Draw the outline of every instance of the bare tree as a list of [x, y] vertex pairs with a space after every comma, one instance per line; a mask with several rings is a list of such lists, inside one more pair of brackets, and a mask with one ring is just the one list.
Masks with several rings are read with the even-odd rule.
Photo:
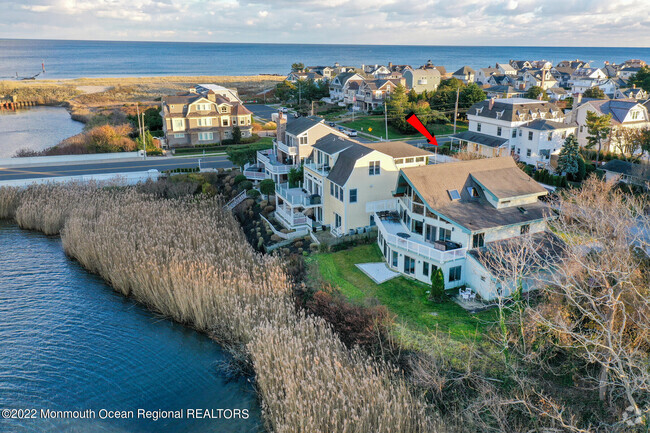
[[563, 237], [562, 251], [564, 258], [559, 266], [542, 261], [538, 264], [554, 271], [538, 275], [548, 301], [533, 310], [531, 316], [539, 327], [554, 337], [557, 344], [582, 361], [586, 381], [592, 383], [599, 392], [600, 399], [607, 402], [613, 409], [629, 408], [628, 422], [641, 422], [644, 405], [650, 405], [650, 267], [648, 263], [650, 224], [644, 199], [623, 194], [615, 186], [614, 182], [604, 182], [592, 177], [586, 181], [581, 189], [570, 190], [555, 203], [560, 212], [559, 218], [553, 222], [553, 229]]

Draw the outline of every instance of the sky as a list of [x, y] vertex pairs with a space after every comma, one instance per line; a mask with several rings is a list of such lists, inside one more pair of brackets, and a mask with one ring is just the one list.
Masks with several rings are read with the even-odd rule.
[[340, 44], [422, 45], [595, 46], [650, 47], [650, 0], [360, 0], [284, 0], [262, 1], [230, 0], [26, 0], [12, 1], [0, 0], [0, 38], [126, 40], [217, 42], [322, 43]]

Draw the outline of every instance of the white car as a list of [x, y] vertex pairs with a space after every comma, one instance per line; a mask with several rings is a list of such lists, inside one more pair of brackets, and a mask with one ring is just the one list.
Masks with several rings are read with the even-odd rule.
[[357, 137], [358, 134], [356, 130], [346, 130], [345, 133], [350, 137]]
[[285, 107], [281, 107], [279, 110], [283, 113], [288, 113], [289, 109], [288, 111], [288, 108]]

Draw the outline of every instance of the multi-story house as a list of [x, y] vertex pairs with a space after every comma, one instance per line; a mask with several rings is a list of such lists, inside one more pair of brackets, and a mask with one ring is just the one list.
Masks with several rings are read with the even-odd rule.
[[522, 80], [524, 87], [524, 89], [527, 90], [534, 86], [540, 87], [545, 90], [558, 85], [557, 81], [551, 72], [547, 69], [531, 69], [523, 73]]
[[288, 123], [281, 118], [276, 133], [276, 137], [273, 141], [273, 149], [257, 151], [257, 162], [253, 164], [246, 164], [243, 175], [252, 180], [272, 179], [278, 184], [288, 182], [288, 175], [291, 169], [297, 169], [312, 153], [312, 146], [321, 138], [329, 134], [344, 137], [344, 134], [326, 125], [323, 118], [315, 117], [302, 117], [295, 119]]
[[396, 80], [398, 79], [378, 79], [376, 80], [366, 80], [360, 83], [359, 88], [357, 92], [355, 104], [361, 111], [371, 111], [384, 104], [384, 103], [399, 84], [400, 85], [405, 86], [405, 79]]
[[374, 225], [373, 216], [365, 211], [367, 202], [389, 199], [400, 168], [426, 165], [431, 153], [403, 142], [386, 142], [362, 144], [350, 139], [333, 134], [328, 134], [315, 142], [311, 156], [304, 164], [304, 180], [301, 186], [292, 188], [285, 184], [276, 185], [276, 218], [289, 229], [300, 229], [315, 230], [329, 228], [333, 235], [341, 236], [369, 229]]
[[501, 63], [496, 63], [495, 67], [496, 67], [497, 70], [498, 68], [499, 74], [505, 75], [509, 75], [513, 76], [517, 75], [517, 70], [509, 64]]
[[359, 84], [364, 81], [364, 77], [355, 72], [345, 72], [337, 75], [330, 81], [329, 88], [330, 93], [329, 97], [332, 103], [343, 102], [350, 84], [355, 83]]
[[559, 152], [563, 138], [575, 131], [577, 125], [564, 123], [566, 115], [552, 102], [521, 98], [488, 99], [473, 105], [467, 113], [469, 123], [468, 130], [451, 136], [454, 142], [458, 142], [470, 152], [486, 157], [514, 155], [521, 161], [538, 166], [550, 164], [550, 155]]
[[413, 90], [419, 95], [425, 91], [429, 92], [436, 90], [440, 84], [441, 78], [440, 72], [436, 69], [432, 68], [433, 69], [418, 69], [414, 70], [410, 69], [406, 70], [403, 74], [405, 81], [406, 87]]
[[474, 82], [475, 78], [476, 71], [468, 66], [464, 66], [459, 69], [452, 74], [452, 78], [455, 78], [467, 84], [468, 83]]
[[161, 115], [163, 119], [163, 130], [165, 134], [166, 142], [169, 147], [184, 147], [205, 144], [218, 143], [225, 139], [232, 138], [233, 129], [238, 126], [243, 137], [250, 137], [252, 133], [252, 114], [240, 101], [235, 90], [220, 88], [208, 88], [209, 85], [201, 85], [186, 94], [163, 97]]
[[607, 78], [606, 74], [599, 68], [578, 68], [573, 71], [567, 83], [571, 88], [571, 93], [584, 93], [584, 91], [606, 80]]
[[386, 79], [390, 77], [393, 72], [387, 66], [381, 65], [362, 65], [362, 71], [372, 77], [376, 79]]
[[[588, 138], [589, 134], [586, 120], [588, 112], [593, 112], [599, 115], [611, 115], [611, 125], [613, 130], [621, 128], [646, 128], [650, 127], [650, 118], [647, 107], [633, 100], [592, 100], [583, 103], [575, 107], [569, 115], [569, 120], [576, 123], [578, 127], [577, 137], [580, 146], [585, 147], [588, 143]], [[603, 150], [615, 152], [620, 151], [615, 146], [609, 146], [609, 140], [604, 140], [602, 147]]]
[[499, 295], [508, 296], [513, 287], [499, 287], [494, 276], [475, 254], [496, 242], [501, 242], [529, 233], [537, 237], [545, 232], [549, 206], [538, 199], [548, 193], [545, 189], [519, 169], [512, 157], [502, 157], [440, 164], [401, 169], [391, 199], [367, 204], [367, 211], [373, 213], [378, 227], [378, 245], [390, 269], [425, 283], [430, 283], [433, 272], [442, 269], [446, 289], [467, 285], [488, 301]]
[[479, 68], [476, 72], [475, 78], [475, 82], [479, 84], [489, 84], [489, 78], [494, 75], [500, 74], [499, 69], [490, 67], [486, 68]]

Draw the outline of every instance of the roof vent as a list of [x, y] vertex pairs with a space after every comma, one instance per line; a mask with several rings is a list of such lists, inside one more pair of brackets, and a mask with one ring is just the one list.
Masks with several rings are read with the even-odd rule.
[[524, 208], [520, 206], [516, 208], [521, 212], [521, 213], [525, 215], [526, 214], [529, 212]]

